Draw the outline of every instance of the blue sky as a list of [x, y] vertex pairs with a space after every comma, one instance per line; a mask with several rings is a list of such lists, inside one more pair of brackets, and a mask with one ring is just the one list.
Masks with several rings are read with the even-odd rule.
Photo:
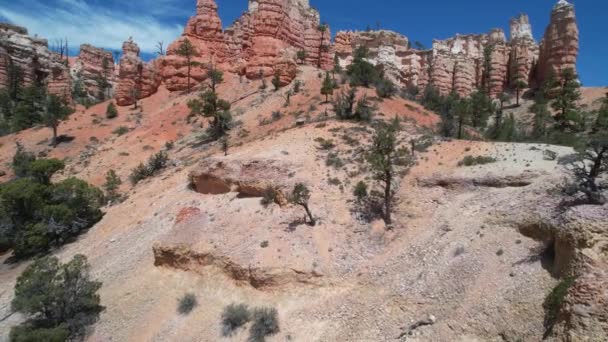
[[[145, 52], [153, 52], [157, 41], [169, 42], [179, 36], [189, 16], [195, 12], [195, 0], [0, 0], [0, 20], [12, 22], [27, 27], [30, 31], [46, 38], [52, 43], [54, 39], [67, 37], [74, 46], [87, 42], [97, 46], [118, 50], [126, 38], [132, 35]], [[379, 22], [381, 28], [395, 30], [409, 37], [411, 41], [420, 41], [427, 46], [431, 45], [433, 39], [441, 39], [450, 37], [457, 33], [483, 33], [494, 27], [503, 27], [508, 34], [509, 19], [523, 12], [529, 15], [536, 39], [540, 39], [548, 23], [551, 9], [557, 0], [443, 0], [407, 1], [399, 0], [311, 0], [311, 5], [320, 10], [322, 20], [330, 24], [333, 32], [346, 29], [364, 29], [368, 26], [375, 28]], [[579, 57], [579, 73], [584, 85], [593, 86], [608, 86], [608, 68], [605, 63], [608, 52], [607, 36], [608, 0], [574, 0], [581, 32], [581, 51]], [[217, 0], [223, 22], [226, 27], [247, 8], [247, 0]]]

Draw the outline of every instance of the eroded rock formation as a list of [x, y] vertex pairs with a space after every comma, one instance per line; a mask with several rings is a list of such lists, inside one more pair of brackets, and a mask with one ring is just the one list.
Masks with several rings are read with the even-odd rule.
[[275, 196], [275, 202], [280, 205], [286, 205], [287, 201], [285, 193], [295, 184], [288, 176], [291, 165], [282, 162], [277, 160], [261, 160], [257, 159], [238, 162], [227, 162], [215, 159], [207, 159], [201, 163], [197, 169], [190, 174], [190, 182], [193, 189], [199, 193], [208, 194], [222, 194], [232, 192], [237, 192], [240, 197], [263, 197], [268, 190], [273, 189]]
[[560, 0], [554, 7], [552, 11], [550, 23], [545, 33], [540, 45], [540, 56], [538, 68], [538, 76], [539, 81], [543, 81], [553, 75], [558, 78], [562, 70], [570, 68], [576, 71], [576, 64], [579, 48], [579, 32], [576, 20], [574, 6], [565, 0]]
[[67, 59], [49, 50], [47, 40], [36, 37], [29, 36], [27, 29], [9, 24], [0, 23], [0, 89], [8, 86], [10, 75], [9, 69], [16, 67], [21, 71], [21, 81], [23, 86], [27, 86], [37, 82], [46, 85], [50, 93], [63, 97], [71, 102], [71, 80], [69, 76], [69, 70], [67, 66]]
[[123, 43], [123, 54], [120, 61], [118, 80], [115, 97], [117, 104], [122, 106], [132, 104], [138, 99], [144, 98], [153, 94], [157, 91], [161, 81], [160, 75], [158, 71], [159, 67], [159, 61], [154, 61], [150, 63], [146, 63], [139, 57], [140, 51], [138, 45], [131, 38]]
[[[156, 70], [168, 90], [175, 91], [187, 89], [188, 65], [186, 58], [178, 54], [179, 47], [187, 38], [192, 44], [196, 52], [190, 70], [191, 83], [196, 84], [206, 80], [208, 69], [212, 66], [253, 79], [272, 76], [278, 74], [282, 85], [288, 84], [295, 78], [297, 69], [296, 56], [298, 51], [306, 51], [305, 63], [327, 69], [332, 67], [331, 33], [329, 27], [321, 25], [319, 13], [309, 5], [308, 0], [251, 0], [247, 11], [230, 27], [223, 30], [214, 0], [198, 0], [196, 14], [188, 22], [181, 37], [168, 47], [167, 54], [155, 63]], [[121, 71], [120, 82], [122, 83], [123, 76], [132, 79], [132, 73]], [[126, 103], [124, 92], [116, 95], [120, 103]], [[127, 65], [123, 69], [129, 69], [133, 66]], [[145, 90], [141, 96], [147, 96]], [[124, 61], [133, 64], [130, 60]]]
[[82, 83], [88, 96], [96, 99], [109, 97], [113, 96], [113, 90], [116, 82], [115, 63], [112, 52], [86, 44], [81, 45], [79, 54], [75, 61], [71, 66], [70, 72], [74, 80]]
[[566, 68], [575, 68], [578, 51], [578, 32], [573, 5], [564, 0], [560, 0], [553, 10], [550, 24], [540, 47], [533, 38], [529, 17], [523, 14], [511, 20], [509, 41], [502, 29], [493, 29], [488, 34], [460, 35], [444, 40], [434, 40], [432, 49], [424, 51], [409, 48], [407, 37], [388, 31], [358, 32], [337, 32], [334, 49], [343, 67], [351, 63], [353, 51], [359, 46], [366, 46], [370, 51], [369, 61], [373, 64], [382, 64], [387, 75], [401, 86], [424, 88], [429, 82], [444, 95], [454, 91], [462, 96], [467, 96], [477, 89], [484, 89], [492, 96], [496, 96], [504, 91], [514, 87], [515, 82], [522, 81], [529, 87], [539, 86], [551, 73], [556, 75]]

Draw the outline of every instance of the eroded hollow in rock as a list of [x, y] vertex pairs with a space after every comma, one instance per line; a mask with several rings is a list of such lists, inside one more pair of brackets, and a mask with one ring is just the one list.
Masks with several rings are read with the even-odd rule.
[[575, 247], [571, 241], [566, 237], [562, 237], [557, 234], [556, 228], [552, 225], [540, 222], [538, 223], [531, 223], [521, 224], [518, 228], [521, 234], [525, 236], [533, 239], [542, 243], [542, 247], [538, 252], [535, 260], [539, 260], [544, 268], [550, 272], [555, 277], [560, 277], [569, 272], [574, 262], [575, 256]]

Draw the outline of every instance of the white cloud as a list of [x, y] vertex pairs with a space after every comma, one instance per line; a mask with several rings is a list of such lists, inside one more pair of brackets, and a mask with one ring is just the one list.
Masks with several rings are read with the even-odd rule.
[[[91, 5], [84, 0], [59, 0], [55, 1], [41, 0], [23, 0], [12, 6], [0, 6], [0, 16], [17, 25], [26, 27], [30, 33], [46, 38], [51, 42], [55, 39], [68, 38], [71, 47], [85, 43], [109, 49], [120, 49], [123, 42], [131, 36], [144, 52], [154, 52], [156, 43], [161, 40], [167, 45], [181, 35], [184, 26], [178, 25], [166, 24], [156, 19], [155, 15], [168, 12], [176, 7], [174, 0], [140, 0], [137, 4], [141, 9], [135, 17], [123, 10], [120, 4], [116, 7], [103, 7]], [[195, 13], [192, 8], [190, 13]]]

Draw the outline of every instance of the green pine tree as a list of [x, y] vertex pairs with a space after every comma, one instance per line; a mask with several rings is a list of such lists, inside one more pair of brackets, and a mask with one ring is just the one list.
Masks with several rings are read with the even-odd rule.
[[579, 130], [581, 121], [578, 105], [578, 101], [581, 99], [580, 86], [578, 78], [573, 69], [565, 69], [561, 74], [561, 81], [559, 84], [557, 96], [552, 104], [552, 108], [558, 113], [554, 116], [556, 123], [556, 127], [560, 132], [575, 131]]

